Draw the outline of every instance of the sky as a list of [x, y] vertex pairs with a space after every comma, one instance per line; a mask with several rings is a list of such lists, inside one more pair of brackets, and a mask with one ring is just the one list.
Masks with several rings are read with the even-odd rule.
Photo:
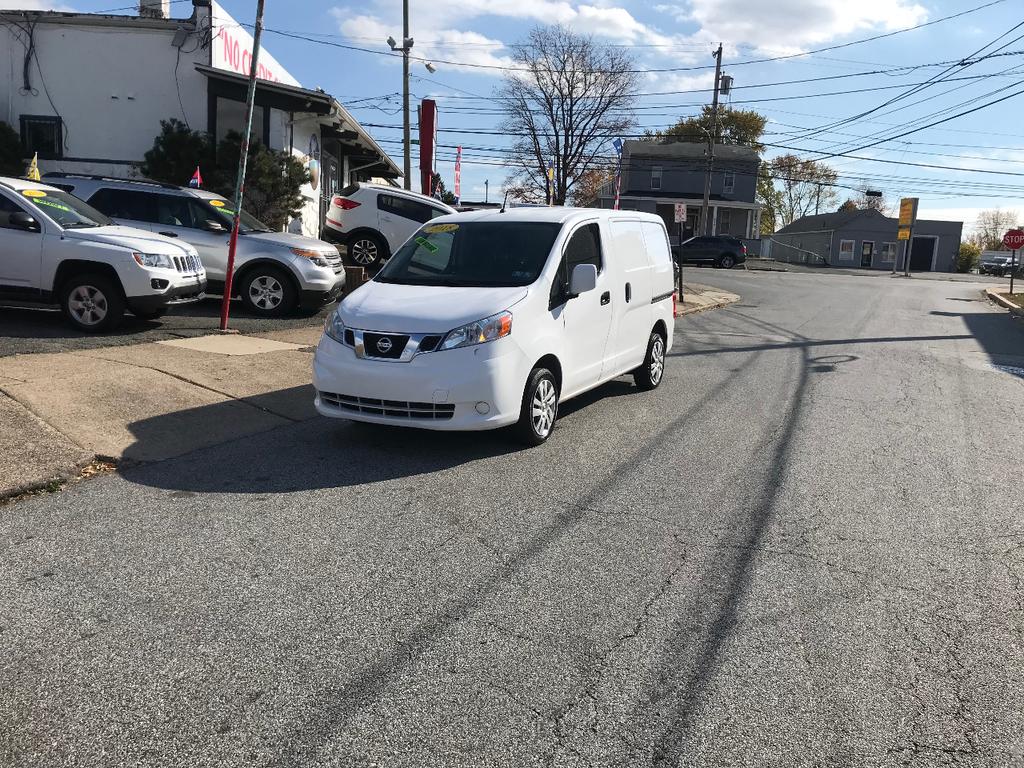
[[[413, 55], [433, 61], [437, 72], [430, 74], [421, 60], [411, 62], [413, 105], [425, 96], [438, 100], [440, 136], [437, 169], [452, 188], [455, 145], [463, 145], [462, 199], [483, 200], [487, 180], [491, 200], [495, 200], [508, 173], [502, 154], [511, 141], [496, 130], [502, 117], [492, 97], [511, 61], [510, 45], [524, 38], [532, 26], [560, 22], [602, 44], [625, 47], [642, 71], [634, 133], [665, 127], [710, 103], [715, 46], [724, 44], [723, 71], [734, 78], [734, 91], [726, 102], [767, 115], [765, 158], [795, 149], [800, 156], [822, 158], [840, 174], [839, 202], [865, 188], [881, 190], [890, 204], [907, 195], [920, 197], [919, 218], [962, 220], [969, 231], [978, 210], [998, 207], [1019, 211], [1024, 224], [1024, 92], [1024, 43], [1024, 3], [1015, 0], [623, 0], [410, 0], [410, 34], [414, 39]], [[266, 0], [264, 46], [306, 87], [321, 87], [341, 101], [401, 167], [401, 59], [388, 55], [387, 36], [401, 37], [402, 0]], [[243, 24], [254, 20], [256, 0], [220, 0], [228, 12]], [[129, 5], [130, 0], [70, 0], [63, 6], [90, 12]], [[54, 7], [48, 0], [0, 0], [0, 7]], [[969, 110], [976, 111], [894, 140], [865, 146]], [[907, 96], [912, 87], [938, 77], [948, 78]], [[189, 2], [174, 2], [174, 15], [188, 15]], [[856, 155], [827, 157], [839, 151]]]

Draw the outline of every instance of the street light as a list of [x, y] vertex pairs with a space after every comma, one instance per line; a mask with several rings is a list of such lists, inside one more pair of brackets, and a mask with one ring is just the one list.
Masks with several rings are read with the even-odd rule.
[[403, 35], [401, 48], [393, 37], [389, 36], [386, 42], [393, 52], [401, 52], [403, 57], [403, 139], [404, 161], [403, 166], [404, 186], [405, 190], [411, 190], [411, 166], [410, 133], [409, 82], [409, 52], [415, 42], [409, 35], [409, 11], [408, 0], [403, 0]]

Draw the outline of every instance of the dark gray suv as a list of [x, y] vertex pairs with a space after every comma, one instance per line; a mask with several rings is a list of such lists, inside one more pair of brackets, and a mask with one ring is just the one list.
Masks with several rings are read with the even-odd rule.
[[734, 266], [745, 262], [747, 253], [746, 246], [737, 238], [729, 236], [698, 236], [685, 241], [680, 245], [673, 247], [673, 254], [677, 262], [710, 264], [718, 268], [730, 269]]

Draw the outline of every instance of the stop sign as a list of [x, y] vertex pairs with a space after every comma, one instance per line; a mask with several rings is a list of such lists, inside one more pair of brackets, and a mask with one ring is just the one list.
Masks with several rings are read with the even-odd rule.
[[1016, 250], [1024, 247], [1024, 230], [1018, 229], [1012, 229], [1005, 234], [1002, 242], [1008, 249]]

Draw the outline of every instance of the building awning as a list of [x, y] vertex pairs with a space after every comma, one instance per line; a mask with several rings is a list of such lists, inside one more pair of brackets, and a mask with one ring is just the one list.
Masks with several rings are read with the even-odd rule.
[[[346, 154], [357, 155], [357, 161], [363, 162], [364, 170], [371, 166], [377, 175], [387, 178], [396, 178], [402, 175], [402, 171], [369, 134], [334, 97], [321, 90], [312, 90], [280, 83], [257, 80], [255, 102], [259, 106], [273, 108], [293, 113], [311, 114], [320, 118], [323, 138], [334, 138], [355, 148]], [[246, 101], [249, 80], [246, 76], [197, 63], [196, 69], [208, 78], [210, 95], [237, 101]]]
[[[257, 79], [255, 102], [258, 106], [268, 107], [290, 112], [300, 112], [324, 115], [331, 113], [332, 97], [322, 91], [306, 89], [289, 85]], [[210, 94], [232, 100], [244, 102], [247, 98], [248, 80], [246, 76], [197, 63], [196, 70], [210, 79]]]

